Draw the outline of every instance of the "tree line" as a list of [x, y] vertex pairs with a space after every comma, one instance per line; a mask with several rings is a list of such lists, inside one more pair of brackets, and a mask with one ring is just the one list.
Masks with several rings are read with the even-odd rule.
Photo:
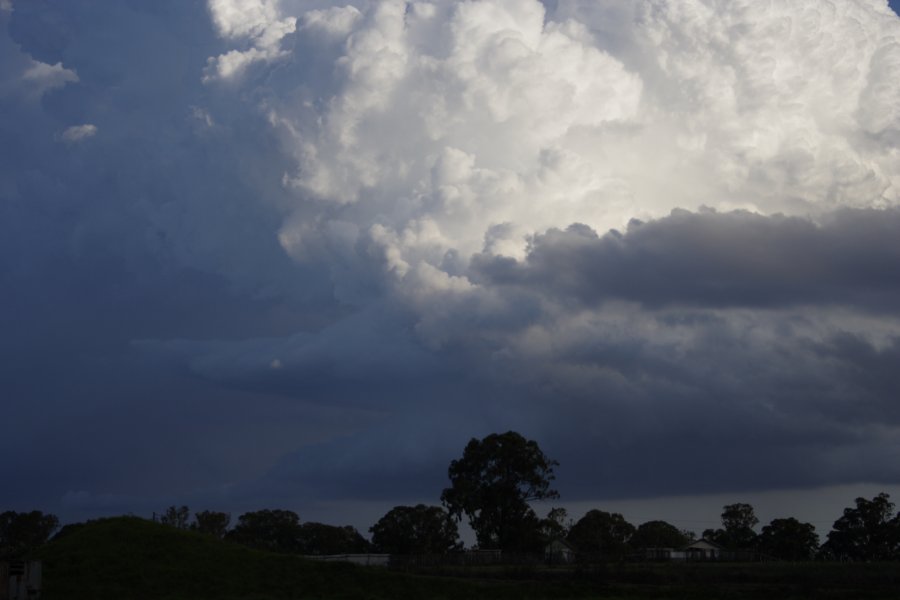
[[[513, 431], [470, 440], [459, 459], [452, 461], [448, 469], [450, 485], [441, 492], [441, 506], [395, 506], [370, 528], [371, 542], [353, 527], [301, 521], [294, 511], [275, 509], [252, 511], [240, 515], [232, 528], [230, 513], [206, 510], [191, 515], [188, 506], [171, 506], [153, 519], [168, 526], [196, 532], [266, 551], [314, 555], [378, 552], [394, 554], [443, 554], [463, 550], [457, 524], [466, 518], [477, 538], [476, 549], [521, 553], [539, 553], [553, 540], [564, 540], [577, 553], [619, 560], [647, 548], [682, 548], [697, 539], [695, 534], [658, 519], [635, 527], [620, 514], [593, 509], [574, 523], [563, 508], [551, 508], [545, 518], [538, 518], [531, 503], [559, 498], [558, 492], [551, 487], [557, 462], [548, 458], [536, 443]], [[813, 525], [790, 518], [775, 519], [757, 532], [759, 521], [752, 506], [741, 502], [723, 507], [720, 528], [704, 530], [701, 537], [727, 550], [751, 552], [779, 560], [900, 560], [900, 519], [888, 494], [882, 493], [871, 499], [857, 498], [853, 507], [845, 508], [822, 545]], [[51, 538], [70, 534], [85, 524], [71, 524], [60, 529], [57, 517], [37, 511], [22, 513], [8, 511], [0, 514], [0, 559], [23, 557]]]

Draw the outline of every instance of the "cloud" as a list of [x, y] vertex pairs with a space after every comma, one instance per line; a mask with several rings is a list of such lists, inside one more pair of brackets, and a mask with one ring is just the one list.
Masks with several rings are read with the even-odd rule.
[[[26, 3], [0, 15], [4, 145], [0, 154], [0, 285], [12, 293], [0, 313], [3, 396], [28, 399], [11, 407], [20, 430], [1, 443], [14, 450], [40, 430], [49, 443], [21, 464], [5, 465], [4, 480], [40, 472], [43, 484], [21, 496], [61, 498], [72, 513], [125, 504], [162, 507], [184, 497], [247, 506], [397, 497], [436, 499], [448, 465], [470, 437], [516, 428], [561, 461], [560, 488], [566, 498], [710, 492], [898, 480], [897, 445], [898, 267], [898, 46], [900, 23], [882, 3], [851, 0], [770, 3], [658, 0], [365, 2], [222, 0], [202, 4], [163, 0], [98, 7], [82, 3]], [[40, 103], [22, 96], [31, 68]]]
[[97, 127], [92, 124], [81, 124], [83, 125], [71, 126], [64, 130], [61, 135], [62, 140], [68, 143], [76, 143], [94, 136], [97, 132]]
[[473, 261], [477, 281], [486, 285], [515, 286], [588, 307], [615, 300], [633, 301], [651, 307], [677, 306], [728, 307], [839, 306], [893, 312], [898, 305], [898, 283], [890, 274], [900, 269], [900, 252], [895, 238], [900, 229], [900, 213], [897, 209], [883, 210], [845, 210], [828, 216], [822, 226], [798, 217], [767, 217], [747, 212], [720, 213], [676, 211], [669, 217], [645, 223], [634, 221], [624, 234], [614, 230], [602, 236], [585, 226], [573, 225], [564, 231], [552, 230], [533, 237], [523, 262], [493, 253], [478, 254]]
[[[67, 84], [78, 82], [79, 78], [75, 71], [64, 67], [61, 61], [51, 64], [35, 59], [31, 54], [22, 51], [20, 46], [4, 35], [0, 43], [4, 49], [3, 58], [0, 62], [0, 99], [18, 98], [34, 103], [48, 92], [62, 88]], [[14, 13], [11, 3], [0, 4], [0, 27], [6, 28]]]
[[[186, 353], [193, 371], [222, 385], [290, 395], [325, 404], [339, 403], [388, 411], [391, 418], [350, 438], [327, 442], [284, 457], [259, 485], [289, 488], [304, 497], [384, 497], [390, 490], [420, 498], [469, 436], [513, 428], [543, 440], [566, 467], [567, 494], [578, 496], [708, 492], [870, 480], [894, 481], [900, 474], [876, 460], [862, 472], [854, 457], [895, 451], [900, 415], [893, 400], [898, 383], [889, 367], [900, 347], [900, 317], [896, 313], [896, 241], [900, 228], [895, 210], [842, 210], [817, 223], [794, 217], [686, 211], [601, 236], [582, 225], [535, 236], [523, 261], [490, 254], [473, 259], [466, 286], [441, 287], [417, 275], [411, 289], [401, 288], [391, 302], [406, 309], [392, 314], [362, 312], [316, 334], [290, 338], [173, 346], [145, 343], [146, 350]], [[406, 452], [423, 426], [431, 435], [427, 454]], [[686, 472], [683, 464], [703, 464], [703, 470]], [[272, 374], [272, 356], [279, 356], [280, 368]], [[719, 460], [708, 456], [711, 447], [719, 448]]]
[[79, 79], [76, 72], [72, 70], [64, 68], [61, 62], [51, 65], [36, 60], [32, 60], [31, 66], [26, 70], [22, 76], [24, 83], [29, 86], [33, 87], [36, 95], [40, 96], [48, 91], [62, 87], [71, 82], [78, 82]]
[[[298, 168], [287, 179], [300, 192], [343, 207], [353, 221], [366, 221], [379, 214], [378, 224], [402, 236], [419, 235], [419, 245], [445, 246], [448, 239], [467, 251], [477, 248], [483, 234], [480, 225], [516, 220], [525, 227], [544, 223], [553, 201], [568, 193], [568, 206], [554, 208], [573, 218], [586, 203], [583, 196], [604, 186], [603, 170], [596, 177], [581, 157], [559, 146], [569, 130], [625, 122], [636, 115], [641, 92], [640, 80], [609, 55], [591, 46], [587, 31], [577, 23], [546, 23], [539, 3], [413, 4], [407, 12], [404, 3], [382, 2], [349, 21], [343, 13], [318, 13], [305, 20], [301, 35], [340, 31], [351, 25], [355, 28], [346, 34], [347, 44], [335, 47], [339, 54], [328, 58], [336, 67], [331, 85], [338, 91], [318, 116], [271, 102], [273, 118], [297, 156]], [[428, 227], [428, 236], [411, 233]], [[286, 235], [296, 233], [287, 226]]]
[[[900, 201], [895, 138], [899, 130], [897, 90], [886, 83], [899, 54], [897, 18], [869, 4], [850, 1], [820, 6], [796, 1], [777, 6], [743, 4], [724, 10], [697, 0], [687, 3], [651, 2], [615, 7], [609, 3], [560, 2], [550, 13], [538, 2], [411, 3], [376, 2], [355, 7], [316, 9], [301, 16], [294, 58], [285, 60], [263, 110], [297, 164], [283, 179], [297, 191], [298, 217], [286, 219], [279, 235], [283, 248], [300, 261], [332, 263], [337, 280], [361, 281], [380, 268], [389, 279], [410, 280], [432, 269], [453, 277], [489, 236], [496, 251], [521, 260], [528, 235], [581, 222], [599, 231], [623, 227], [632, 219], [660, 218], [673, 208], [734, 210], [816, 217], [842, 206], [887, 208]], [[314, 89], [302, 77], [317, 76]]]
[[[109, 6], [75, 4], [20, 3], [10, 15], [0, 14], [0, 108], [4, 141], [0, 151], [0, 283], [9, 292], [0, 304], [1, 397], [30, 398], [10, 409], [21, 429], [1, 442], [5, 453], [25, 444], [35, 431], [43, 431], [55, 442], [28, 454], [27, 462], [4, 466], [3, 477], [34, 477], [42, 482], [15, 494], [20, 507], [52, 506], [67, 488], [136, 498], [194, 485], [214, 487], [231, 478], [241, 479], [298, 443], [349, 426], [333, 417], [309, 418], [310, 429], [301, 436], [294, 421], [280, 417], [240, 418], [239, 434], [231, 417], [209, 429], [208, 449], [196, 454], [186, 446], [159, 453], [152, 439], [182, 422], [184, 439], [199, 439], [189, 429], [220, 410], [237, 415], [260, 397], [220, 395], [208, 387], [171, 374], [171, 361], [137, 361], [129, 342], [142, 338], [241, 339], [322, 327], [337, 315], [322, 269], [297, 267], [282, 251], [275, 236], [280, 218], [277, 206], [284, 196], [279, 180], [285, 166], [264, 119], [233, 102], [211, 98], [199, 78], [206, 58], [217, 48], [206, 10], [201, 4], [124, 2]], [[35, 60], [77, 71], [79, 83], [54, 89], [35, 103], [22, 95], [22, 75]], [[163, 406], [159, 400], [180, 402], [191, 396], [197, 411], [187, 421], [149, 416], [174, 413], [174, 406]], [[143, 471], [147, 486], [127, 476], [115, 484], [109, 474]], [[74, 137], [96, 130], [95, 136], [68, 143], [63, 133], [74, 124]], [[180, 456], [194, 455], [175, 469], [155, 467]], [[235, 445], [234, 438], [268, 439], [261, 445]], [[146, 421], [148, 437], [138, 433], [137, 419]], [[59, 375], [58, 380], [40, 375], [41, 368]]]
[[296, 19], [292, 17], [282, 18], [278, 0], [209, 0], [208, 5], [212, 20], [218, 34], [221, 38], [231, 41], [243, 41], [251, 46], [244, 50], [234, 50], [208, 59], [208, 65], [203, 79], [207, 82], [218, 79], [229, 80], [238, 77], [251, 63], [272, 61], [286, 55], [286, 51], [279, 49], [282, 38], [296, 30]]

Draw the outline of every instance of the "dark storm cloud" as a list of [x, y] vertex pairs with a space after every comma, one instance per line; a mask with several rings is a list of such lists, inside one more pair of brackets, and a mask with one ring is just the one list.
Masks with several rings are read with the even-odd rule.
[[[219, 49], [202, 3], [175, 2], [98, 4], [21, 2], [10, 12], [0, 9], [0, 284], [0, 402], [3, 412], [0, 452], [15, 459], [0, 465], [0, 478], [21, 483], [5, 487], [2, 500], [8, 508], [62, 510], [75, 517], [91, 503], [131, 502], [131, 510], [145, 510], [153, 500], [199, 489], [214, 489], [266, 466], [300, 439], [345, 430], [359, 419], [349, 408], [337, 417], [327, 409], [311, 407], [285, 425], [298, 406], [274, 395], [225, 390], [185, 374], [183, 367], [136, 353], [131, 342], [144, 338], [235, 339], [324, 327], [337, 316], [326, 272], [313, 266], [301, 267], [286, 257], [273, 233], [280, 222], [278, 179], [283, 168], [274, 139], [259, 116], [218, 119], [218, 113], [234, 114], [227, 104], [217, 103], [199, 79], [207, 57]], [[90, 125], [93, 136], [64, 135], [70, 128]], [[260, 177], [274, 180], [268, 194], [256, 185]], [[22, 79], [37, 63], [40, 78]], [[267, 405], [248, 414], [246, 406], [262, 402]]]
[[[624, 357], [620, 348], [599, 344], [576, 359], [581, 371], [608, 371], [608, 376], [589, 379], [577, 388], [544, 398], [562, 413], [545, 436], [557, 446], [571, 487], [569, 493], [589, 497], [603, 492], [613, 495], [675, 493], [758, 490], [774, 486], [813, 486], [856, 480], [891, 482], [899, 476], [892, 462], [883, 459], [898, 451], [894, 432], [900, 424], [896, 398], [897, 382], [884, 368], [896, 358], [900, 337], [879, 348], [864, 340], [838, 333], [816, 340], [786, 333], [759, 344], [745, 331], [735, 336], [734, 325], [725, 317], [696, 340], [688, 350], [645, 342]], [[573, 373], [571, 360], [563, 358], [549, 369], [558, 374]], [[591, 461], [579, 455], [580, 440], [593, 438]]]
[[[487, 355], [470, 345], [471, 354], [440, 352], [446, 372], [457, 371], [457, 382], [434, 374], [424, 380], [396, 371], [391, 389], [336, 378], [331, 384], [341, 395], [363, 397], [366, 406], [379, 407], [383, 417], [355, 435], [304, 447], [285, 456], [253, 488], [291, 491], [298, 496], [325, 498], [437, 498], [448, 462], [457, 456], [468, 437], [513, 429], [539, 440], [548, 453], [561, 461], [559, 484], [567, 499], [771, 489], [775, 487], [814, 486], [862, 480], [892, 482], [900, 475], [895, 464], [880, 458], [897, 452], [896, 438], [891, 434], [900, 424], [896, 400], [897, 382], [888, 369], [900, 346], [900, 335], [878, 345], [862, 336], [847, 337], [838, 324], [823, 323], [820, 315], [785, 312], [689, 312], [665, 310], [607, 316], [610, 325], [634, 330], [625, 341], [611, 334], [607, 325], [588, 325], [577, 331], [557, 331], [553, 352]], [[567, 330], [565, 323], [547, 318], [547, 326]], [[327, 387], [327, 377], [318, 377], [319, 386]], [[637, 333], [648, 326], [653, 334]]]
[[[891, 90], [859, 108], [875, 138], [851, 128], [850, 142], [814, 161], [795, 149], [853, 118], [816, 105], [824, 120], [814, 128], [785, 114], [764, 85], [734, 116], [719, 102], [719, 80], [702, 76], [745, 59], [717, 52], [683, 54], [696, 32], [660, 3], [654, 27], [678, 30], [662, 51], [699, 68], [688, 85], [656, 65], [656, 45], [644, 48], [622, 3], [547, 2], [552, 12], [574, 18], [599, 10], [587, 29], [544, 20], [534, 3], [444, 5], [406, 15], [387, 4], [328, 10], [330, 2], [261, 3], [243, 38], [244, 17], [215, 29], [207, 5], [180, 1], [92, 3], [21, 1], [12, 13], [0, 9], [0, 289], [0, 391], [3, 413], [0, 481], [30, 481], [6, 490], [3, 507], [60, 509], [73, 518], [133, 510], [145, 514], [184, 501], [197, 508], [295, 507], [334, 500], [437, 501], [447, 470], [470, 437], [513, 429], [535, 439], [560, 462], [558, 486], [566, 499], [759, 489], [872, 480], [897, 483], [898, 406], [900, 223], [898, 210], [814, 210], [815, 220], [734, 212], [683, 212], [600, 235], [583, 225], [547, 230], [580, 218], [600, 226], [635, 208], [651, 215], [680, 203], [657, 191], [677, 188], [687, 198], [710, 176], [703, 201], [735, 187], [744, 194], [722, 203], [780, 207], [780, 195], [763, 185], [787, 173], [785, 194], [812, 204], [829, 194], [859, 194], [859, 206], [884, 201], [893, 166], [875, 128], [890, 106]], [[730, 177], [745, 165], [747, 144], [768, 121], [784, 128], [786, 155], [757, 156], [750, 188]], [[861, 96], [867, 82], [833, 75], [787, 57], [817, 83], [789, 97], [803, 108], [833, 88]], [[645, 105], [682, 96], [689, 88], [710, 102], [643, 124]], [[539, 43], [527, 53], [503, 55], [521, 66], [487, 71], [504, 36]], [[619, 189], [645, 177], [663, 137], [660, 165], [674, 164], [647, 188]], [[778, 7], [747, 5], [745, 34], [767, 41], [759, 15]], [[523, 260], [483, 252], [468, 260], [486, 232], [491, 251], [518, 254], [522, 234], [532, 239]], [[289, 9], [323, 8], [288, 33]], [[391, 55], [409, 51], [404, 61], [370, 61], [387, 41]], [[569, 86], [582, 90], [564, 111], [556, 92]], [[840, 21], [819, 32], [824, 40], [844, 40]], [[853, 64], [871, 60], [859, 42]], [[675, 147], [690, 169], [668, 160]], [[623, 53], [624, 69], [602, 49]], [[249, 62], [230, 72], [229, 57]]]
[[624, 234], [614, 230], [601, 236], [584, 225], [573, 225], [564, 231], [554, 230], [533, 236], [525, 261], [483, 254], [474, 258], [473, 268], [486, 284], [525, 287], [568, 301], [592, 307], [609, 300], [627, 300], [654, 308], [667, 306], [728, 307], [781, 307], [807, 304], [826, 306], [846, 305], [876, 311], [897, 312], [900, 300], [900, 210], [845, 210], [829, 215], [822, 226], [798, 217], [764, 216], [747, 212], [720, 213], [676, 211], [671, 216], [646, 223], [632, 222]]
[[[0, 97], [5, 142], [0, 149], [0, 234], [0, 279], [8, 291], [1, 317], [9, 320], [4, 348], [47, 343], [45, 350], [124, 343], [152, 335], [168, 338], [236, 338], [321, 326], [330, 321], [333, 304], [325, 271], [299, 266], [285, 255], [273, 233], [280, 222], [278, 179], [282, 171], [274, 140], [259, 115], [215, 121], [215, 99], [200, 81], [202, 66], [219, 46], [202, 3], [160, 2], [88, 6], [71, 3], [27, 2], [4, 14], [6, 60], [14, 63], [7, 75], [14, 80], [21, 65], [38, 60], [77, 72], [77, 79], [51, 89], [38, 98], [22, 95], [13, 87]], [[59, 133], [80, 123], [93, 124], [96, 134], [65, 144]], [[277, 181], [266, 190], [256, 187], [259, 177]], [[264, 192], [269, 203], [258, 201]]]

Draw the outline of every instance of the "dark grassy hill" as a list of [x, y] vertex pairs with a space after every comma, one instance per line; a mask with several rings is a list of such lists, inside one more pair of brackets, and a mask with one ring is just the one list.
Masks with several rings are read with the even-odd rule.
[[150, 600], [313, 599], [423, 599], [532, 598], [570, 594], [563, 589], [538, 591], [526, 583], [480, 582], [408, 575], [377, 568], [364, 568], [344, 563], [321, 563], [297, 557], [260, 552], [191, 532], [132, 517], [102, 519], [78, 528], [43, 547], [35, 557], [44, 561], [44, 600], [74, 600], [103, 598]]
[[322, 563], [291, 556], [254, 551], [235, 544], [132, 517], [99, 520], [74, 529], [41, 549], [35, 557], [44, 561], [44, 600], [81, 600], [107, 598], [119, 600], [267, 600], [344, 599], [398, 600], [413, 599], [473, 600], [595, 598], [604, 600], [658, 598], [704, 600], [796, 599], [847, 600], [900, 598], [900, 563], [863, 564], [781, 563], [609, 564], [563, 569], [496, 567], [458, 569], [441, 567], [431, 575], [399, 573], [376, 567], [366, 568], [343, 563]]

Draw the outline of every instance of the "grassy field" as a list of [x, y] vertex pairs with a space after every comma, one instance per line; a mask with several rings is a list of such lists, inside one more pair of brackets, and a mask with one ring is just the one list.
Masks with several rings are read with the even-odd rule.
[[494, 567], [432, 570], [426, 573], [399, 573], [380, 568], [363, 568], [347, 564], [311, 562], [298, 557], [265, 553], [136, 518], [123, 517], [95, 522], [43, 547], [36, 557], [44, 561], [44, 600], [73, 600], [107, 598], [144, 600], [184, 600], [391, 599], [599, 599], [688, 598], [692, 599], [821, 598], [826, 600], [900, 598], [900, 564], [839, 565], [816, 563], [794, 564], [612, 564], [573, 569]]

